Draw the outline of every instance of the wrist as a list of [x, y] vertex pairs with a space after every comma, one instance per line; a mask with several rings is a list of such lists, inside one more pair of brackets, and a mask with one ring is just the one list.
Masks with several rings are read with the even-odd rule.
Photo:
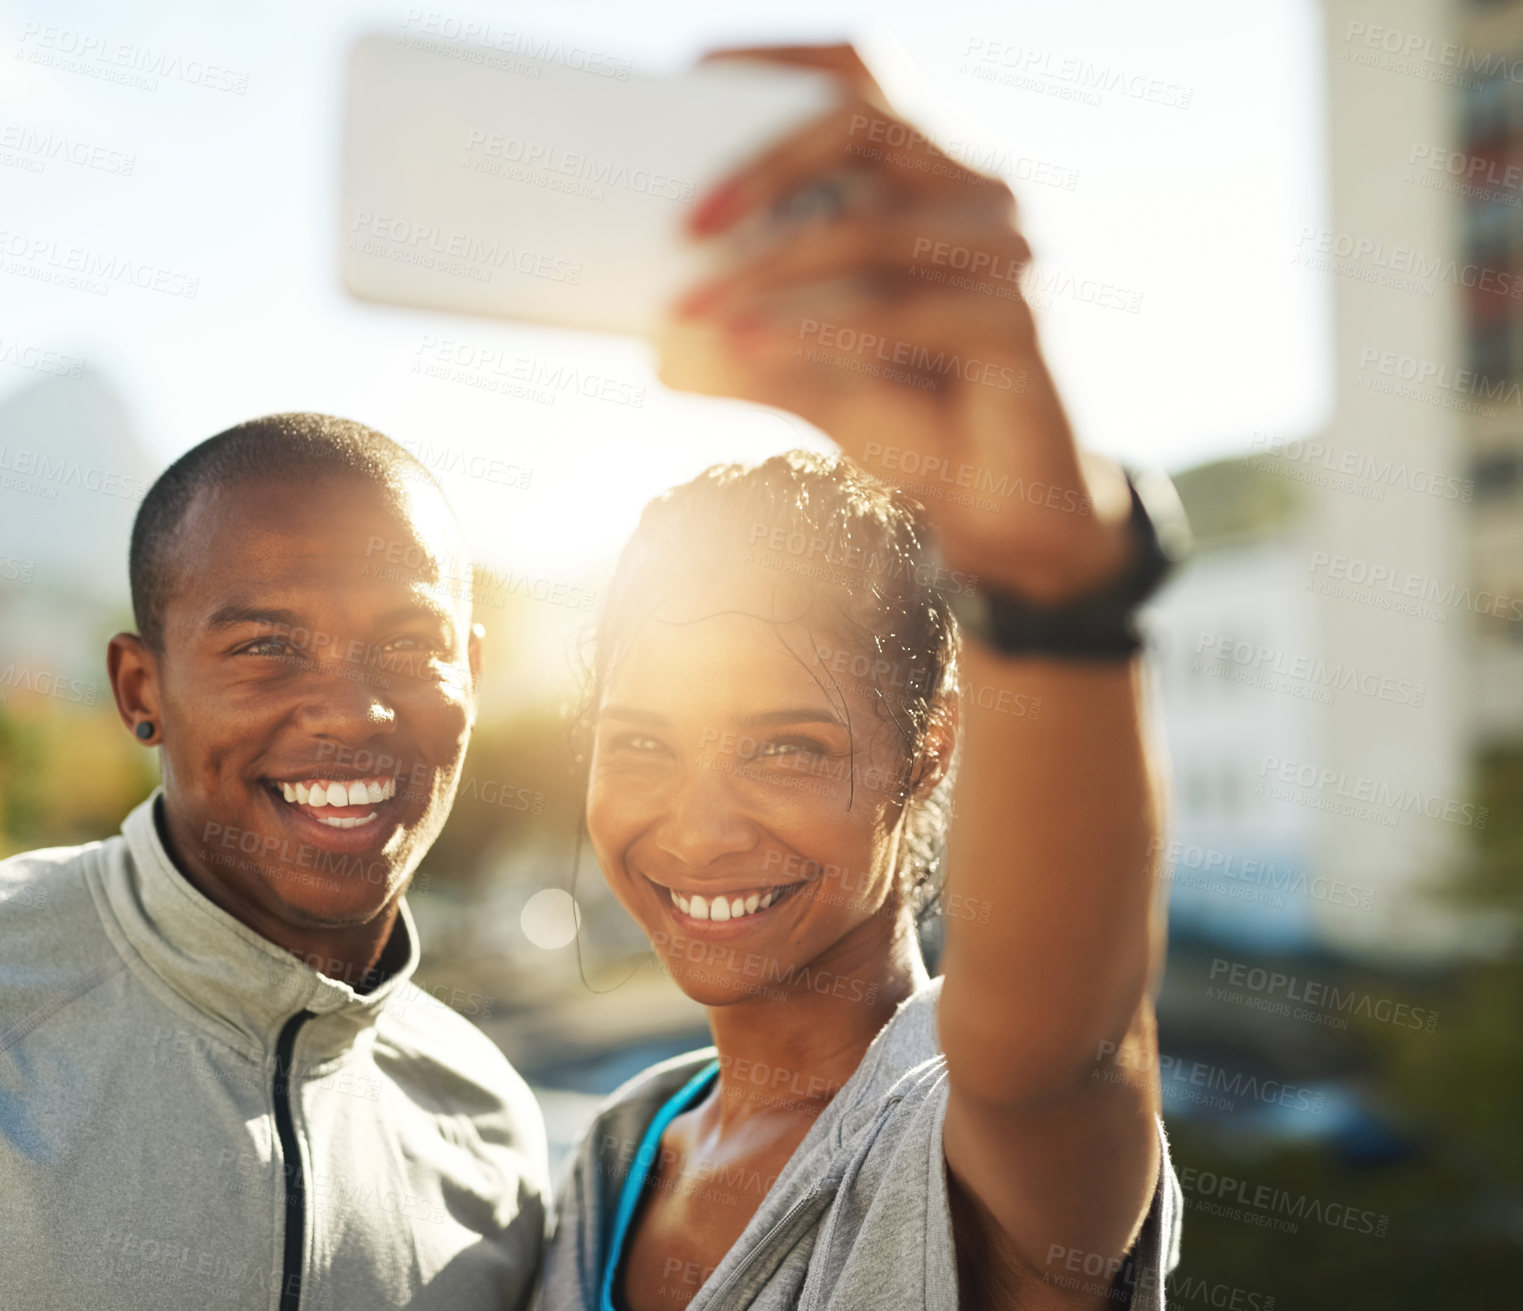
[[940, 546], [948, 565], [980, 580], [987, 588], [1040, 605], [1059, 605], [1092, 592], [1121, 574], [1135, 549], [1130, 527], [1131, 495], [1125, 471], [1114, 463], [1091, 458], [1082, 470], [1077, 466], [1059, 481], [1038, 481], [1030, 485], [1050, 489], [1046, 505], [1011, 504], [1006, 510], [1022, 510], [1024, 521], [1016, 533], [994, 531], [962, 542], [947, 533]]
[[951, 606], [965, 635], [1000, 654], [1107, 660], [1131, 658], [1143, 645], [1134, 623], [1135, 612], [1190, 550], [1189, 529], [1171, 483], [1161, 474], [1140, 474], [1124, 478], [1129, 508], [1121, 533], [1121, 545], [1112, 538], [1085, 559], [1085, 569], [1071, 567], [1048, 575], [1028, 566], [980, 573], [978, 589], [948, 596]]

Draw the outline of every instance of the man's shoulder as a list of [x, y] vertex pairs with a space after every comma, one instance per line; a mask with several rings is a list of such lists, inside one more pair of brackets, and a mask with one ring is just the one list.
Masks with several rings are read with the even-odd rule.
[[21, 936], [34, 938], [38, 926], [47, 926], [51, 937], [77, 933], [76, 916], [97, 919], [87, 882], [88, 871], [97, 863], [111, 860], [113, 843], [125, 846], [124, 839], [116, 838], [76, 846], [45, 848], [16, 854], [0, 861], [0, 937], [9, 939]]
[[377, 1059], [393, 1078], [417, 1088], [437, 1104], [434, 1109], [467, 1115], [482, 1122], [503, 1116], [519, 1132], [543, 1134], [537, 1104], [527, 1084], [499, 1047], [471, 1020], [423, 988], [408, 981], [387, 1004], [377, 1023]]
[[33, 1016], [50, 1000], [94, 987], [123, 965], [105, 930], [89, 886], [91, 870], [112, 860], [111, 842], [122, 843], [120, 838], [72, 847], [57, 847], [24, 852], [0, 861], [0, 1031], [23, 1016]]

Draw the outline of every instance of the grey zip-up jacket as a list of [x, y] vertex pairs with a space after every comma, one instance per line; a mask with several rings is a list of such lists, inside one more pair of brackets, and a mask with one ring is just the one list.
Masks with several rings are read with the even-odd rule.
[[396, 932], [406, 936], [406, 963], [366, 995], [315, 972], [206, 900], [171, 865], [154, 822], [157, 794], [126, 818], [121, 836], [87, 846], [31, 852], [0, 863], [0, 1306], [39, 1310], [165, 1311], [235, 1308], [251, 1311], [377, 1311], [382, 1308], [510, 1311], [527, 1303], [542, 1248], [547, 1168], [542, 1118], [525, 1084], [483, 1033], [409, 981], [419, 959], [415, 926], [404, 904]]
[[[936, 1027], [940, 979], [908, 998], [872, 1043], [856, 1071], [821, 1114], [772, 1186], [745, 1231], [687, 1303], [691, 1311], [958, 1311], [957, 1267], [942, 1142], [948, 1085]], [[596, 1311], [617, 1199], [641, 1140], [659, 1108], [716, 1055], [710, 1048], [651, 1067], [615, 1093], [583, 1139], [557, 1207], [557, 1229], [547, 1254], [539, 1311]], [[1182, 1197], [1160, 1120], [1161, 1167], [1149, 1213], [1127, 1261], [1113, 1265], [1085, 1252], [1056, 1252], [1047, 1278], [1065, 1291], [1105, 1295], [1118, 1310], [1163, 1311], [1167, 1277], [1178, 1261]], [[688, 1293], [683, 1274], [678, 1270], [672, 1282]]]

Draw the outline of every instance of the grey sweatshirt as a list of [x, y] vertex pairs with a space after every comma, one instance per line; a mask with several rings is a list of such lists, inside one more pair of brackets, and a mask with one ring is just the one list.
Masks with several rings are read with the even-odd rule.
[[[907, 1000], [874, 1040], [854, 1074], [821, 1114], [772, 1186], [747, 1228], [690, 1302], [686, 1311], [913, 1311], [958, 1311], [956, 1258], [941, 1137], [949, 1087], [936, 1029], [940, 979]], [[557, 1229], [546, 1258], [540, 1311], [595, 1311], [616, 1201], [645, 1130], [662, 1104], [716, 1055], [712, 1048], [653, 1066], [614, 1094], [581, 1143], [557, 1211]], [[1096, 1255], [1060, 1252], [1051, 1263], [1052, 1282], [1063, 1288], [1108, 1294], [1114, 1307], [1162, 1311], [1166, 1276], [1178, 1261], [1182, 1198], [1159, 1121], [1162, 1166], [1149, 1213], [1130, 1257], [1119, 1270], [1108, 1270]]]
[[517, 1308], [526, 1303], [542, 1249], [547, 1166], [542, 1118], [524, 1083], [485, 1035], [409, 981], [419, 959], [415, 926], [404, 904], [396, 932], [406, 936], [406, 963], [368, 994], [316, 973], [203, 898], [170, 863], [153, 820], [156, 795], [126, 818], [121, 836], [80, 847], [31, 852], [0, 863], [0, 1303], [36, 1311], [160, 1311], [246, 1308], [250, 1311]]

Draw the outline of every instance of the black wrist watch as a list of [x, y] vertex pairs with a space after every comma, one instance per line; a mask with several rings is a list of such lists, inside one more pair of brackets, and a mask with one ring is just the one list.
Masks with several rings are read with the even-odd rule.
[[1028, 655], [1099, 661], [1130, 660], [1144, 645], [1135, 623], [1136, 610], [1188, 554], [1192, 541], [1184, 511], [1171, 481], [1161, 472], [1125, 471], [1132, 501], [1128, 527], [1133, 549], [1120, 574], [1091, 593], [1058, 605], [1038, 605], [1014, 595], [982, 587], [948, 594], [949, 604], [963, 631], [991, 649], [1007, 655]]

